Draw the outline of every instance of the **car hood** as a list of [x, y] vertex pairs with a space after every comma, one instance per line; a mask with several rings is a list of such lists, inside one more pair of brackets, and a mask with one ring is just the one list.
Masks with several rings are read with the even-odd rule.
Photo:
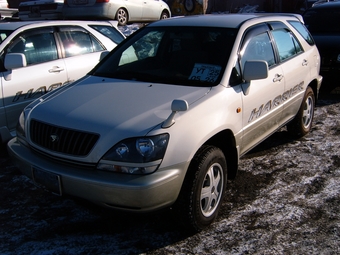
[[171, 104], [174, 99], [182, 99], [187, 101], [189, 105], [206, 95], [210, 91], [211, 87], [201, 87], [203, 88], [148, 83], [101, 78], [89, 75], [76, 84], [72, 85], [64, 90], [49, 97], [34, 108], [30, 117], [52, 125], [99, 134], [101, 140], [116, 142], [128, 137], [145, 135], [156, 126], [163, 122], [171, 113]]

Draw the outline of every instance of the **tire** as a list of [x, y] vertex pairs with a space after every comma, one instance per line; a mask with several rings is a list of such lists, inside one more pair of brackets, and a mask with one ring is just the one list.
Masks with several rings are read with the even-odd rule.
[[160, 20], [164, 19], [168, 19], [169, 17], [169, 16], [168, 12], [164, 11], [161, 13]]
[[187, 12], [193, 12], [195, 8], [195, 1], [193, 0], [184, 0], [184, 7]]
[[227, 166], [225, 157], [222, 151], [218, 148], [211, 146], [203, 146], [193, 159], [190, 165], [182, 187], [182, 189], [177, 202], [177, 211], [186, 229], [192, 232], [198, 232], [210, 226], [217, 216], [225, 193], [227, 177]]
[[298, 112], [294, 119], [287, 125], [287, 129], [290, 134], [296, 137], [301, 137], [305, 135], [310, 132], [314, 115], [315, 99], [314, 93], [311, 87], [307, 87], [302, 103]]
[[122, 26], [123, 26], [127, 25], [128, 21], [128, 12], [123, 8], [119, 8], [117, 11], [116, 16], [116, 20], [117, 20], [119, 25]]

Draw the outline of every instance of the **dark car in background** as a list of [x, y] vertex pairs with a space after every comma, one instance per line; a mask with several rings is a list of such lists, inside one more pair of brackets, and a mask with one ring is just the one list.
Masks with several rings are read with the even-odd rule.
[[306, 11], [303, 15], [305, 24], [312, 35], [320, 52], [321, 58], [321, 67], [320, 74], [324, 77], [323, 86], [320, 93], [330, 93], [340, 80], [340, 25], [339, 27], [340, 19], [340, 2], [336, 1], [313, 6], [313, 7]]

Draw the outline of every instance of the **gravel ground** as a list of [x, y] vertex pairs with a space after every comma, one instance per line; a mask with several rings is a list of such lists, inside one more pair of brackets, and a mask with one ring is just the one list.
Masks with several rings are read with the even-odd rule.
[[227, 194], [217, 220], [209, 229], [194, 235], [187, 234], [172, 216], [171, 210], [167, 210], [150, 215], [123, 214], [100, 208], [82, 201], [56, 196], [36, 187], [12, 165], [5, 151], [0, 152], [0, 254], [148, 254], [152, 255], [171, 254], [340, 254], [340, 123], [340, 90], [336, 90], [332, 96], [323, 98], [317, 105], [312, 132], [299, 140], [291, 139], [284, 128], [265, 141], [241, 159], [237, 180], [228, 182]]

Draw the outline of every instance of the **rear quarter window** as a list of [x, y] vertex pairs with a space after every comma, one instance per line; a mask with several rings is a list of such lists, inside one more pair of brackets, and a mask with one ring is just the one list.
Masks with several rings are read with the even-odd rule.
[[94, 37], [89, 34], [85, 32], [81, 31], [63, 30], [65, 31], [60, 31], [59, 33], [63, 46], [65, 50], [65, 58], [69, 57], [86, 54], [95, 52], [104, 51], [105, 49]]
[[122, 34], [114, 28], [109, 26], [99, 25], [91, 25], [90, 27], [94, 29], [103, 35], [107, 37], [113, 41], [114, 43], [118, 44], [124, 40], [124, 38]]
[[305, 40], [311, 46], [315, 44], [315, 43], [310, 33], [306, 27], [305, 25], [298, 21], [289, 21], [289, 22], [299, 33]]

